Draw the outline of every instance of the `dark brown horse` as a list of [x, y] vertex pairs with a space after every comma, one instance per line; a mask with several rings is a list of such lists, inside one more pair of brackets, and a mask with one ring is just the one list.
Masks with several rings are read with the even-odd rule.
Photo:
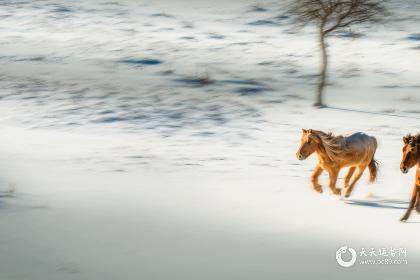
[[412, 167], [417, 166], [415, 181], [409, 206], [403, 217], [402, 216], [401, 221], [405, 222], [409, 217], [413, 209], [416, 207], [416, 211], [420, 213], [420, 133], [415, 136], [408, 135], [403, 138], [404, 145], [403, 150], [403, 155], [400, 167], [401, 170], [404, 174], [408, 172]]
[[369, 168], [370, 174], [370, 182], [376, 181], [378, 165], [374, 157], [377, 147], [377, 142], [375, 138], [360, 132], [349, 135], [344, 135], [335, 136], [330, 133], [326, 133], [310, 129], [308, 130], [302, 129], [301, 143], [296, 155], [299, 160], [303, 160], [309, 157], [311, 154], [316, 153], [318, 157], [318, 162], [312, 175], [312, 183], [315, 191], [322, 193], [322, 188], [317, 179], [324, 170], [328, 172], [330, 178], [329, 187], [333, 194], [340, 195], [341, 193], [340, 189], [336, 188], [336, 184], [339, 173], [342, 168], [349, 167], [344, 183], [345, 193], [345, 197], [349, 197], [356, 183], [360, 178], [367, 166]]

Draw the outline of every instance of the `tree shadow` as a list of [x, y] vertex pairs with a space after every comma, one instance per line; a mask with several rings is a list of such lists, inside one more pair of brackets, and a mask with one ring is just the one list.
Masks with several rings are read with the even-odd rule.
[[10, 199], [16, 198], [15, 194], [12, 192], [0, 192], [0, 209], [6, 209], [8, 207], [7, 200]]
[[403, 115], [396, 114], [392, 113], [382, 112], [378, 112], [362, 110], [346, 108], [337, 107], [333, 106], [327, 106], [329, 105], [325, 106], [322, 108], [329, 109], [343, 111], [349, 112], [353, 112], [369, 114], [375, 115], [388, 116], [401, 118], [416, 119], [420, 120], [420, 117]]
[[375, 201], [369, 200], [360, 200], [350, 199], [345, 201], [346, 205], [347, 204], [358, 206], [372, 207], [376, 208], [393, 209], [398, 209], [403, 210], [407, 209], [408, 205], [408, 202], [404, 201], [394, 200], [379, 200]]
[[15, 195], [12, 193], [0, 193], [0, 199], [3, 198], [15, 198]]

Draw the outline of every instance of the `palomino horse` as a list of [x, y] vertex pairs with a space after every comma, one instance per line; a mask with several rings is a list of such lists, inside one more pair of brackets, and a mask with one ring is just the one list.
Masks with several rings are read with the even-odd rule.
[[414, 207], [416, 207], [416, 211], [420, 213], [420, 133], [415, 136], [408, 135], [403, 138], [404, 143], [402, 160], [400, 166], [401, 171], [404, 173], [408, 173], [409, 169], [417, 165], [417, 170], [416, 174], [415, 181], [409, 206], [403, 217], [402, 216], [401, 221], [405, 222], [409, 217]]
[[[377, 147], [377, 143], [376, 138], [360, 132], [349, 135], [345, 135], [335, 136], [330, 133], [326, 133], [310, 129], [308, 130], [302, 129], [303, 133], [301, 139], [301, 144], [296, 154], [298, 160], [304, 160], [309, 157], [312, 153], [316, 153], [318, 157], [318, 162], [312, 175], [312, 183], [315, 191], [322, 193], [322, 187], [318, 182], [318, 178], [324, 170], [328, 172], [330, 178], [329, 187], [333, 194], [340, 195], [341, 191], [336, 186], [338, 175], [342, 168], [349, 167], [344, 183], [345, 193], [345, 197], [349, 197], [356, 183], [360, 178], [367, 166], [369, 168], [370, 174], [370, 182], [375, 182], [377, 175], [378, 165], [374, 157]], [[351, 179], [356, 170], [356, 172], [352, 180]]]

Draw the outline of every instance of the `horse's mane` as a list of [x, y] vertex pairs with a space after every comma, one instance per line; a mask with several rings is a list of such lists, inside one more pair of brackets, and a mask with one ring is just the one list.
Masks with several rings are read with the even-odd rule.
[[313, 131], [313, 133], [317, 135], [320, 139], [328, 157], [332, 160], [347, 151], [346, 145], [346, 141], [345, 137], [341, 135], [337, 136], [336, 136], [330, 132], [331, 133], [327, 133], [320, 131]]
[[415, 134], [417, 135], [413, 135], [409, 134], [404, 137], [411, 140], [410, 141], [411, 143], [412, 141], [415, 143], [420, 143], [420, 133]]
[[[405, 138], [410, 139], [409, 142], [409, 144], [413, 144], [412, 143], [419, 145], [420, 143], [420, 133], [415, 134], [417, 135], [413, 135], [409, 134], [405, 136]], [[419, 165], [420, 163], [420, 148], [418, 147], [417, 149], [418, 163]]]

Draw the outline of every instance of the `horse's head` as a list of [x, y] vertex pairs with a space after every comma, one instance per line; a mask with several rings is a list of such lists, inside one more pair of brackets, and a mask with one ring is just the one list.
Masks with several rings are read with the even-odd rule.
[[318, 135], [316, 135], [312, 129], [307, 130], [303, 129], [302, 130], [301, 143], [299, 148], [296, 154], [296, 157], [300, 160], [304, 160], [317, 150], [316, 149], [321, 140]]
[[419, 153], [418, 153], [420, 146], [420, 136], [414, 136], [408, 135], [404, 137], [403, 138], [404, 146], [402, 150], [403, 154], [402, 160], [401, 161], [400, 168], [403, 173], [407, 173], [408, 172], [410, 168], [414, 167], [418, 162], [419, 158]]

